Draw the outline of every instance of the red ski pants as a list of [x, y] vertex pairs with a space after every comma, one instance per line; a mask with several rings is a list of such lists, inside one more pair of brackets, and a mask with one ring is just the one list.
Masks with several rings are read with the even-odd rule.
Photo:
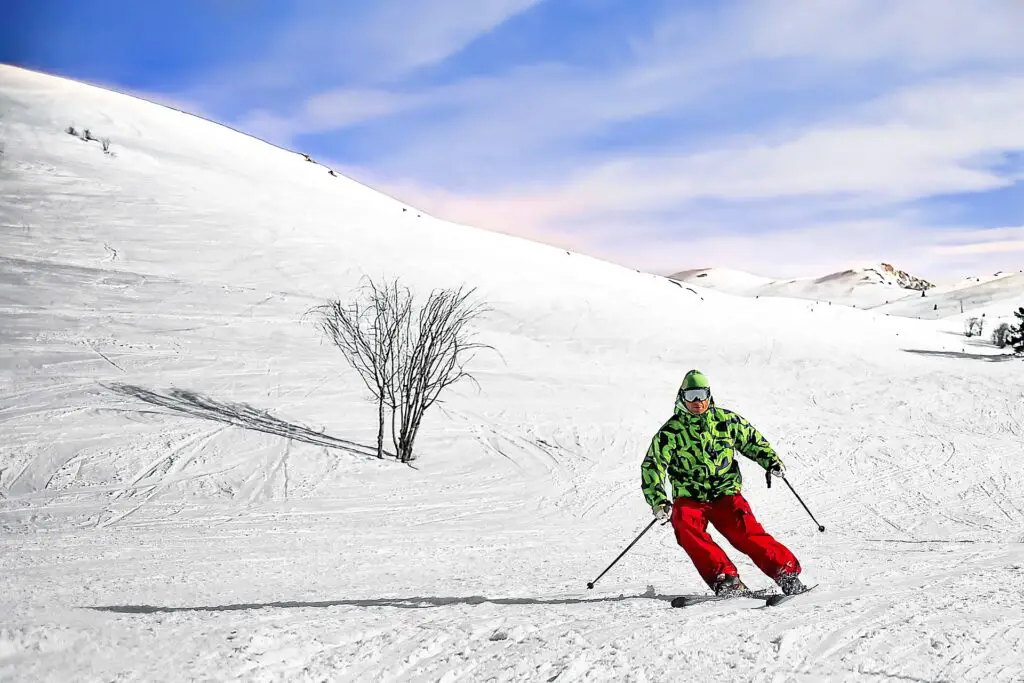
[[799, 562], [792, 552], [768, 534], [754, 516], [748, 503], [741, 494], [720, 497], [710, 502], [699, 502], [691, 499], [679, 498], [674, 501], [671, 519], [677, 541], [687, 553], [705, 582], [712, 587], [720, 574], [738, 576], [737, 568], [706, 531], [709, 522], [738, 550], [749, 556], [764, 573], [775, 581], [781, 572], [800, 572]]

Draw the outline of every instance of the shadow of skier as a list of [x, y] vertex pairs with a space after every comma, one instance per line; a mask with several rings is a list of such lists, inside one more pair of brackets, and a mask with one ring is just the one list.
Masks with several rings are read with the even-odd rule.
[[568, 605], [594, 603], [617, 602], [641, 599], [669, 601], [675, 596], [647, 592], [642, 594], [584, 598], [565, 597], [561, 598], [490, 598], [482, 596], [385, 598], [314, 601], [290, 601], [259, 603], [245, 603], [211, 606], [186, 606], [182, 607], [143, 605], [87, 606], [89, 610], [129, 614], [143, 614], [185, 612], [221, 612], [263, 609], [322, 608], [340, 606], [365, 607], [393, 607], [407, 609], [420, 609], [458, 605], [477, 605], [486, 603], [500, 605]]
[[948, 358], [955, 358], [975, 360], [990, 362], [1004, 362], [1014, 360], [1015, 356], [1011, 353], [995, 354], [975, 354], [963, 352], [931, 350], [913, 349], [903, 349], [904, 352], [925, 356]]

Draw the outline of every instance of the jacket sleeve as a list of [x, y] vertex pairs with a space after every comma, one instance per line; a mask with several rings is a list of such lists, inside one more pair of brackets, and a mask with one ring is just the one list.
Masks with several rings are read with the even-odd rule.
[[776, 462], [781, 463], [781, 460], [767, 440], [750, 422], [743, 417], [734, 413], [731, 425], [733, 432], [733, 438], [737, 448], [744, 456], [756, 462], [767, 470]]
[[666, 476], [667, 458], [665, 447], [667, 443], [667, 436], [663, 431], [659, 431], [653, 439], [641, 466], [642, 491], [646, 500], [651, 507], [655, 509], [668, 502], [664, 486]]

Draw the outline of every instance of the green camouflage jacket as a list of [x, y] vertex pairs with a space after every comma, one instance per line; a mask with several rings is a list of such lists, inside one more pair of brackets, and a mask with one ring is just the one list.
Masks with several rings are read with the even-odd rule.
[[699, 501], [707, 501], [741, 492], [741, 474], [735, 453], [744, 455], [767, 469], [774, 463], [780, 461], [770, 444], [745, 418], [730, 410], [716, 407], [712, 401], [709, 410], [702, 415], [691, 414], [678, 402], [673, 416], [665, 423], [654, 437], [641, 466], [642, 490], [647, 501], [654, 509], [668, 501], [664, 488], [665, 477], [669, 478], [674, 498], [687, 498]]

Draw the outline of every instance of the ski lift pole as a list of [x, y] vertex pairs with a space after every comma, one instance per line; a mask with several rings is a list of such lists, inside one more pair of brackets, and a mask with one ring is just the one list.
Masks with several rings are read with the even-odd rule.
[[593, 589], [595, 583], [617, 563], [640, 539], [659, 519], [655, 518], [644, 529], [615, 559], [597, 578], [587, 584], [587, 589]]

